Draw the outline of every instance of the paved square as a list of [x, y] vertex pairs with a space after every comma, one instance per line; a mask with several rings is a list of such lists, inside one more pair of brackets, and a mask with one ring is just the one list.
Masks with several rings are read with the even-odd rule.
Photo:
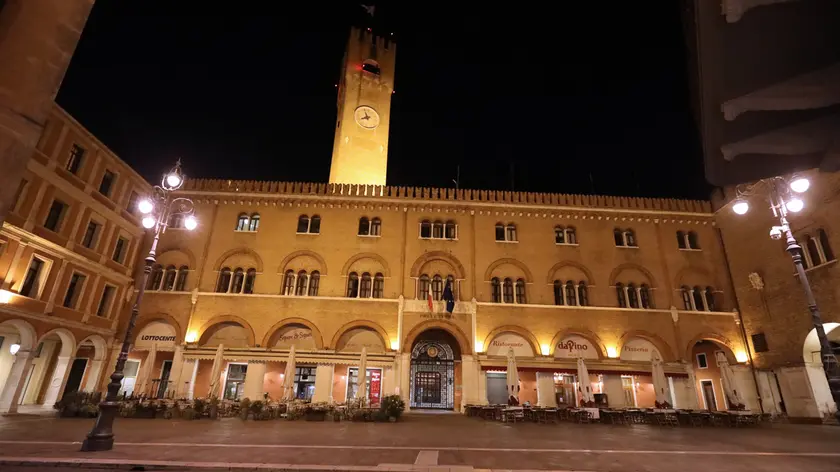
[[186, 421], [119, 419], [115, 426], [117, 444], [112, 452], [80, 453], [80, 443], [93, 424], [92, 420], [24, 416], [0, 418], [0, 460], [14, 457], [45, 458], [148, 460], [160, 461], [314, 465], [335, 467], [391, 465], [402, 464], [406, 467], [463, 466], [485, 469], [611, 471], [692, 472], [714, 470], [718, 472], [738, 471], [763, 472], [805, 471], [816, 472], [840, 472], [840, 426], [768, 425], [755, 428], [666, 428], [643, 425], [630, 426], [561, 424], [541, 425], [528, 423], [506, 424], [453, 415], [415, 414], [396, 424], [267, 421], [259, 422], [234, 419]]

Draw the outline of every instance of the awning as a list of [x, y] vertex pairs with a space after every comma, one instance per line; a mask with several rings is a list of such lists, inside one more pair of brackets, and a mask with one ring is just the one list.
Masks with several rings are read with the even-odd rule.
[[[341, 365], [359, 365], [361, 352], [310, 351], [302, 350], [296, 350], [295, 356], [298, 367], [302, 364]], [[225, 349], [224, 356], [225, 361], [244, 362], [269, 362], [284, 363], [288, 359], [289, 349], [274, 349], [270, 350], [258, 349]], [[367, 353], [367, 367], [390, 367], [394, 366], [395, 353]], [[183, 353], [184, 359], [212, 360], [215, 355], [215, 348], [188, 348]]]
[[[649, 362], [635, 362], [615, 360], [593, 360], [587, 359], [586, 364], [590, 374], [621, 375], [634, 375], [651, 376], [651, 366]], [[565, 359], [561, 360], [539, 359], [529, 360], [517, 359], [517, 370], [523, 372], [545, 372], [574, 375], [577, 371], [575, 360]], [[482, 370], [502, 372], [507, 370], [504, 359], [489, 358], [480, 360]], [[663, 364], [666, 375], [670, 377], [687, 377], [683, 364], [678, 363]]]
[[797, 156], [821, 154], [828, 152], [834, 142], [840, 135], [840, 114], [835, 114], [807, 122], [775, 130], [740, 141], [721, 146], [721, 151], [725, 160], [730, 161], [743, 154], [762, 154], [792, 156]]
[[797, 76], [786, 81], [769, 86], [723, 103], [721, 107], [724, 116], [727, 121], [735, 120], [739, 115], [748, 111], [769, 111], [802, 110], [822, 108], [840, 104], [840, 62], [828, 67]]

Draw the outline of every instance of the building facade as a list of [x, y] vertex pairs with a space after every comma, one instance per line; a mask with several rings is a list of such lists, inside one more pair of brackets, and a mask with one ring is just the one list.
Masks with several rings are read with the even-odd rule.
[[133, 272], [143, 240], [138, 218], [132, 212], [140, 195], [147, 195], [151, 186], [56, 104], [47, 120], [45, 129], [30, 159], [0, 233], [0, 411], [16, 411], [19, 405], [41, 404], [51, 406], [64, 391], [97, 389], [114, 358], [109, 353], [126, 301], [132, 294]]

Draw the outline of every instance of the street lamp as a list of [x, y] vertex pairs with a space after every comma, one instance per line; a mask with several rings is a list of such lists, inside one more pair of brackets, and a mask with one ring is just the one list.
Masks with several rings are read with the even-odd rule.
[[95, 425], [82, 444], [82, 451], [96, 451], [111, 450], [113, 446], [113, 423], [119, 407], [118, 394], [124, 376], [123, 372], [131, 341], [131, 337], [139, 312], [139, 308], [152, 267], [156, 261], [156, 251], [160, 236], [168, 226], [171, 215], [184, 215], [184, 227], [189, 230], [197, 228], [197, 221], [194, 215], [195, 206], [191, 199], [180, 197], [173, 198], [171, 194], [182, 186], [185, 178], [181, 170], [180, 159], [173, 168], [163, 176], [160, 185], [154, 187], [152, 196], [139, 202], [137, 208], [143, 215], [142, 224], [144, 228], [153, 230], [154, 234], [150, 250], [146, 258], [143, 275], [124, 336], [122, 346], [114, 371], [110, 377], [111, 381], [108, 385], [106, 398], [100, 405], [100, 409]]
[[770, 237], [775, 240], [785, 239], [787, 252], [791, 255], [796, 271], [805, 294], [813, 325], [818, 337], [822, 362], [831, 394], [838, 409], [835, 415], [840, 421], [840, 366], [832, 351], [824, 329], [820, 313], [804, 268], [802, 249], [793, 236], [787, 219], [788, 213], [797, 213], [804, 208], [804, 202], [796, 195], [806, 192], [811, 185], [807, 178], [796, 176], [789, 180], [779, 176], [760, 180], [754, 183], [736, 187], [736, 200], [732, 207], [735, 213], [741, 215], [746, 214], [750, 208], [745, 198], [757, 194], [766, 194], [774, 217], [778, 218], [780, 224], [771, 228]]

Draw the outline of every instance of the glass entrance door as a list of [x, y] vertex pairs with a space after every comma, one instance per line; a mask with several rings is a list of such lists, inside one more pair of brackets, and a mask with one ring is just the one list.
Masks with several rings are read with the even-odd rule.
[[247, 364], [234, 364], [232, 363], [228, 365], [228, 369], [223, 397], [224, 399], [231, 400], [240, 400], [242, 396], [247, 369]]

